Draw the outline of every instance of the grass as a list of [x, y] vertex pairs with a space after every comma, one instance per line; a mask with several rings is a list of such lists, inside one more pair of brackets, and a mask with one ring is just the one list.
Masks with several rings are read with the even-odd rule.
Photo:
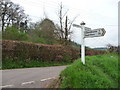
[[61, 84], [60, 85], [61, 88], [118, 88], [118, 55], [114, 54], [108, 54], [106, 55], [89, 56], [86, 57], [86, 63], [84, 66], [81, 62], [80, 59], [77, 60], [63, 71], [62, 72], [60, 75]]
[[61, 63], [55, 62], [44, 62], [36, 60], [32, 60], [28, 61], [24, 60], [19, 60], [15, 61], [15, 60], [10, 59], [8, 60], [2, 60], [2, 68], [0, 68], [1, 69], [12, 69], [21, 68], [25, 68], [38, 67], [43, 67], [54, 66], [67, 65], [71, 63], [59, 62]]

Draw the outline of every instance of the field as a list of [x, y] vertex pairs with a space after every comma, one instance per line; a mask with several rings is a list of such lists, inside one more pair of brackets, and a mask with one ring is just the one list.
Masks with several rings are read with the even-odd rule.
[[86, 63], [87, 64], [83, 65], [79, 58], [78, 60], [77, 60], [63, 71], [62, 72], [60, 76], [60, 83], [61, 81], [60, 86], [62, 88], [117, 88], [118, 86], [118, 55], [116, 54], [108, 54], [104, 55], [88, 56], [86, 56]]

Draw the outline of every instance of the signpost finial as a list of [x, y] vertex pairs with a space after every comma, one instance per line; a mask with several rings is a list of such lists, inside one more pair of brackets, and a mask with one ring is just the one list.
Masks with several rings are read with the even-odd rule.
[[85, 25], [85, 23], [83, 21], [79, 24], [81, 25]]

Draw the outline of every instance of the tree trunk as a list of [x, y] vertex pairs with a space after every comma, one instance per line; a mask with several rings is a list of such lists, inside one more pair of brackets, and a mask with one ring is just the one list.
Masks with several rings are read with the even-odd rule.
[[60, 16], [60, 21], [61, 33], [61, 38], [63, 38], [63, 31], [62, 20], [62, 7], [61, 5]]
[[3, 14], [2, 21], [2, 31], [4, 31], [5, 21], [4, 23], [4, 18], [5, 16]]
[[68, 22], [67, 24], [68, 19], [66, 15], [65, 26], [65, 45], [69, 44], [67, 43], [68, 37], [68, 26], [67, 28]]
[[67, 21], [67, 17], [66, 15], [65, 26], [65, 40], [69, 39], [68, 38], [68, 32]]

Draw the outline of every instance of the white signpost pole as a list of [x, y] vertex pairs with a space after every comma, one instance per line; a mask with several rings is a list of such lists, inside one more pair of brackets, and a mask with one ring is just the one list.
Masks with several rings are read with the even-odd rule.
[[81, 60], [84, 65], [85, 63], [85, 43], [84, 38], [85, 40], [84, 36], [85, 26], [84, 28], [85, 23], [83, 21], [81, 24], [82, 27], [81, 32]]

